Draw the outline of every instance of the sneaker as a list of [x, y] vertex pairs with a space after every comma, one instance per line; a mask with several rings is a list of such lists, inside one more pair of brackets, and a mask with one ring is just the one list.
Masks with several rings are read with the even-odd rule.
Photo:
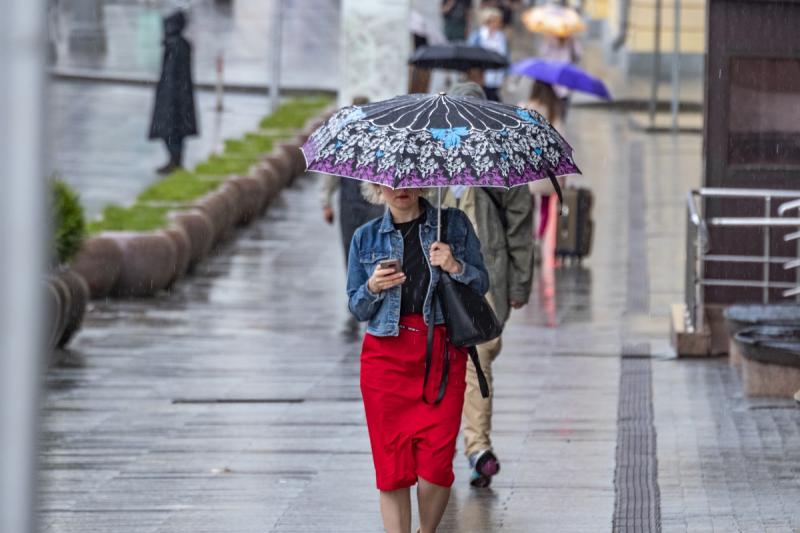
[[498, 459], [491, 450], [483, 450], [474, 454], [469, 457], [469, 462], [471, 470], [470, 484], [475, 487], [482, 488], [490, 487], [492, 477], [498, 473], [500, 469], [500, 464]]

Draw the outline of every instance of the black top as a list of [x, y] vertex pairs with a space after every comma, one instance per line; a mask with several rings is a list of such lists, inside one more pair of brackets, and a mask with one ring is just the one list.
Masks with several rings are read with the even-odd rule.
[[430, 282], [430, 273], [427, 260], [423, 251], [420, 239], [420, 225], [426, 221], [426, 214], [424, 210], [419, 217], [412, 221], [404, 223], [394, 223], [395, 228], [400, 231], [403, 237], [404, 249], [402, 267], [407, 279], [401, 287], [401, 315], [414, 314], [422, 314], [425, 296]]

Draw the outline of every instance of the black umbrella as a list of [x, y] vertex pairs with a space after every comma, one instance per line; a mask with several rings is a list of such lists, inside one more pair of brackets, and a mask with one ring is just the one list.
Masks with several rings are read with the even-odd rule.
[[495, 52], [481, 47], [464, 44], [448, 44], [421, 47], [416, 50], [409, 60], [409, 64], [423, 68], [438, 68], [465, 71], [475, 68], [484, 69], [494, 69], [505, 68], [509, 63], [507, 58]]

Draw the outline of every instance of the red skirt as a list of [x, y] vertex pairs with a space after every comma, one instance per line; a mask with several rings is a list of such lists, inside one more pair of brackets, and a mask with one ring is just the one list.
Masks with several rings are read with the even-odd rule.
[[[399, 337], [378, 337], [366, 334], [362, 346], [360, 380], [376, 475], [378, 490], [387, 491], [413, 486], [419, 477], [436, 485], [448, 487], [454, 482], [453, 461], [464, 399], [467, 351], [449, 345], [449, 374], [446, 392], [441, 402], [435, 405], [423, 403], [422, 394], [424, 378], [427, 331], [422, 315], [406, 315], [401, 317]], [[425, 397], [431, 402], [437, 397], [443, 370], [446, 337], [444, 327], [438, 325], [435, 329], [432, 363]]]

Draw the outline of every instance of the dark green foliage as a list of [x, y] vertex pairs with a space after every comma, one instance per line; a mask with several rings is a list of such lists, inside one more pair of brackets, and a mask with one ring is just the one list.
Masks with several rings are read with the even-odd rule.
[[58, 262], [62, 264], [67, 262], [77, 253], [81, 246], [86, 233], [86, 227], [83, 209], [78, 194], [60, 179], [53, 179], [51, 183], [53, 218], [53, 233], [55, 253]]

